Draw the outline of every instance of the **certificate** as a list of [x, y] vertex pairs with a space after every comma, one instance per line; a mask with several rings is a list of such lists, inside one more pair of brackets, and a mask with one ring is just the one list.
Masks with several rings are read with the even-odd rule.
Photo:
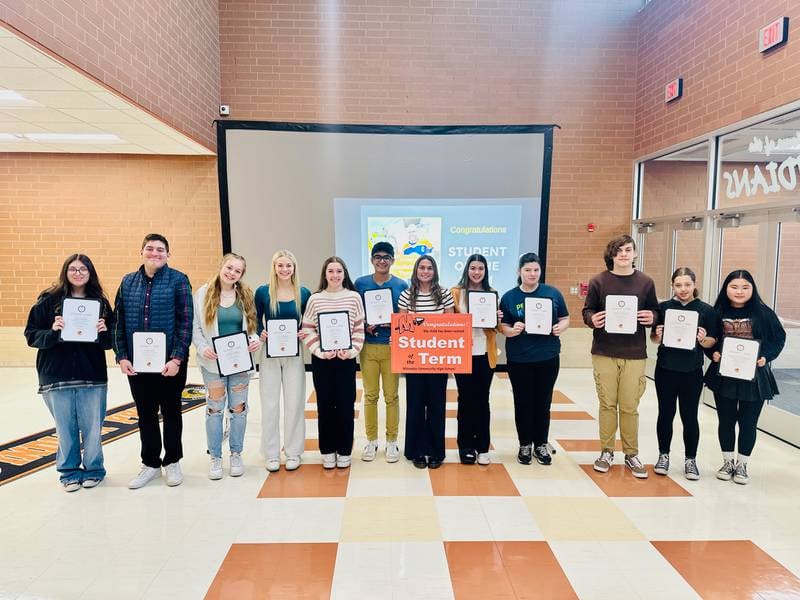
[[467, 291], [467, 312], [472, 315], [472, 327], [481, 328], [495, 328], [497, 325], [497, 320], [498, 300], [496, 292], [474, 291]]
[[379, 290], [369, 290], [364, 292], [365, 316], [367, 325], [385, 325], [391, 323], [391, 316], [393, 312], [392, 294], [390, 289], [381, 289]]
[[138, 373], [159, 373], [163, 370], [166, 363], [166, 335], [162, 332], [133, 332], [133, 369]]
[[217, 355], [217, 364], [220, 375], [225, 376], [233, 375], [251, 370], [254, 368], [252, 357], [248, 349], [249, 341], [246, 331], [211, 338], [214, 351]]
[[760, 342], [756, 340], [733, 337], [724, 337], [722, 347], [721, 358], [719, 366], [719, 374], [723, 376], [750, 381], [754, 379], [756, 372], [756, 364], [759, 357]]
[[607, 333], [622, 334], [632, 334], [636, 333], [638, 326], [637, 316], [638, 308], [638, 297], [630, 295], [607, 295], [605, 304], [606, 308], [605, 323], [604, 329]]
[[325, 352], [352, 348], [350, 321], [350, 317], [348, 311], [337, 311], [335, 312], [323, 312], [318, 314], [318, 329], [320, 341], [320, 349]]
[[552, 300], [548, 298], [526, 297], [524, 307], [525, 332], [529, 334], [546, 335], [551, 335], [553, 324], [553, 307]]
[[98, 340], [97, 324], [100, 312], [101, 304], [100, 300], [81, 298], [64, 298], [62, 305], [62, 316], [64, 320], [64, 327], [61, 331], [61, 340], [73, 342], [94, 342]]
[[266, 354], [267, 358], [299, 356], [298, 331], [298, 322], [294, 319], [269, 319], [267, 322], [267, 337]]
[[667, 347], [680, 349], [693, 350], [696, 346], [699, 312], [676, 309], [668, 309], [665, 313], [664, 327], [662, 337], [662, 344]]

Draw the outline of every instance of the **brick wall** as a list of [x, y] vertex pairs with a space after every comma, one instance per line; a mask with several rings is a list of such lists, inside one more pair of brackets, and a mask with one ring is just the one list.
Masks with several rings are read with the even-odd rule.
[[[695, 137], [800, 98], [800, 76], [796, 67], [800, 62], [800, 45], [796, 42], [800, 31], [800, 0], [657, 0], [648, 4], [640, 13], [638, 32], [634, 156], [641, 156]], [[763, 55], [758, 52], [757, 37], [758, 29], [781, 15], [790, 17], [789, 44]], [[666, 106], [663, 101], [665, 83], [679, 76], [684, 78], [684, 96]]]
[[86, 253], [96, 265], [101, 281], [112, 300], [122, 275], [141, 265], [139, 251], [143, 235], [154, 230], [169, 238], [172, 254], [170, 264], [186, 272], [195, 286], [201, 284], [217, 268], [221, 247], [220, 220], [215, 157], [169, 157], [78, 155], [0, 154], [0, 237], [7, 256], [0, 266], [0, 326], [22, 326], [38, 293], [54, 281], [65, 258], [76, 251]]
[[220, 85], [218, 11], [216, 0], [128, 0], [121, 2], [70, 0], [0, 0], [0, 20], [84, 71], [211, 149], [216, 149], [213, 122], [217, 116]]
[[[602, 252], [607, 239], [629, 228], [630, 215], [636, 33], [635, 19], [641, 0], [496, 1], [372, 2], [341, 0], [336, 13], [327, 12], [322, 3], [306, 0], [280, 4], [266, 1], [220, 1], [220, 37], [222, 72], [222, 101], [231, 105], [231, 118], [253, 120], [404, 124], [460, 124], [557, 123], [563, 128], [555, 132], [548, 255], [549, 281], [565, 291], [603, 268]], [[576, 297], [567, 297], [576, 325], [582, 301]], [[585, 232], [588, 221], [599, 225], [595, 234]]]

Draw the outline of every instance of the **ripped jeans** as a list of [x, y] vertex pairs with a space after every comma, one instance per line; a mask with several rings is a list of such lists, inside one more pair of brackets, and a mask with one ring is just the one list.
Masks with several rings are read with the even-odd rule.
[[230, 452], [235, 453], [242, 453], [246, 425], [248, 408], [247, 401], [250, 378], [250, 372], [227, 376], [223, 376], [201, 368], [201, 374], [206, 387], [207, 406], [206, 411], [206, 427], [208, 454], [217, 458], [222, 458], [223, 422], [224, 411], [228, 412], [230, 429], [229, 434]]

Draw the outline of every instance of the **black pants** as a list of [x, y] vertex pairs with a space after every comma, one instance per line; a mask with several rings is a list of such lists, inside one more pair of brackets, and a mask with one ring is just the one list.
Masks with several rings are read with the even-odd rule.
[[447, 374], [406, 374], [406, 427], [404, 456], [409, 459], [426, 456], [434, 460], [445, 460], [445, 415], [447, 378]]
[[550, 410], [554, 385], [557, 378], [560, 366], [560, 357], [556, 357], [546, 361], [522, 363], [509, 361], [507, 367], [514, 398], [515, 422], [520, 446], [532, 444], [536, 447], [548, 442], [550, 421]]
[[726, 453], [735, 451], [736, 435], [735, 429], [737, 422], [739, 426], [738, 441], [738, 453], [744, 456], [750, 456], [755, 445], [758, 421], [764, 402], [763, 400], [753, 401], [740, 401], [714, 393], [714, 396], [718, 414], [718, 434], [721, 450]]
[[472, 374], [455, 374], [458, 391], [458, 410], [457, 414], [458, 424], [457, 442], [460, 450], [473, 449], [480, 453], [488, 452], [490, 443], [490, 416], [489, 393], [494, 370], [489, 366], [488, 357], [484, 355], [472, 357]]
[[354, 406], [356, 395], [356, 359], [343, 360], [338, 358], [324, 359], [312, 356], [312, 377], [317, 399], [319, 447], [322, 454], [336, 453], [345, 456], [351, 455], [354, 435]]
[[691, 372], [678, 372], [656, 367], [654, 379], [658, 402], [657, 434], [660, 454], [669, 454], [673, 433], [673, 423], [676, 412], [678, 406], [683, 427], [683, 436], [686, 458], [696, 458], [699, 439], [698, 407], [703, 385], [703, 374], [701, 368]]
[[[183, 361], [177, 374], [173, 377], [165, 377], [157, 373], [142, 373], [128, 377], [130, 389], [137, 409], [142, 463], [148, 467], [157, 468], [177, 462], [183, 457], [182, 446], [182, 422], [181, 395], [187, 379], [187, 361]], [[162, 439], [159, 423], [159, 410], [163, 421], [163, 444], [164, 456], [162, 461]]]

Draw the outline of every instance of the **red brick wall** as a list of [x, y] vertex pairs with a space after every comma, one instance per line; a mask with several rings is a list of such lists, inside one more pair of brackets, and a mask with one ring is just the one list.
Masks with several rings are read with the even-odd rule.
[[[565, 291], [603, 268], [602, 252], [608, 238], [630, 228], [631, 184], [635, 76], [636, 16], [641, 0], [565, 0], [409, 2], [341, 0], [337, 14], [326, 13], [322, 3], [309, 0], [289, 2], [222, 0], [220, 4], [220, 37], [222, 72], [222, 101], [231, 105], [232, 119], [356, 123], [419, 124], [460, 124], [557, 123], [563, 128], [555, 133], [550, 214], [549, 281]], [[582, 301], [568, 295], [571, 312], [577, 315]], [[595, 234], [585, 232], [588, 221], [599, 225]]]
[[[635, 111], [636, 117], [634, 155], [641, 156], [695, 137], [800, 98], [800, 45], [796, 42], [800, 31], [800, 0], [655, 0], [642, 9], [638, 22], [638, 58]], [[781, 15], [790, 17], [789, 44], [763, 55], [758, 52], [757, 33], [760, 28]], [[679, 76], [684, 78], [684, 96], [666, 106], [663, 100], [665, 83]]]
[[213, 121], [217, 117], [220, 85], [218, 9], [216, 0], [127, 0], [123, 2], [72, 0], [0, 0], [0, 20], [84, 71], [211, 149], [216, 149]]

